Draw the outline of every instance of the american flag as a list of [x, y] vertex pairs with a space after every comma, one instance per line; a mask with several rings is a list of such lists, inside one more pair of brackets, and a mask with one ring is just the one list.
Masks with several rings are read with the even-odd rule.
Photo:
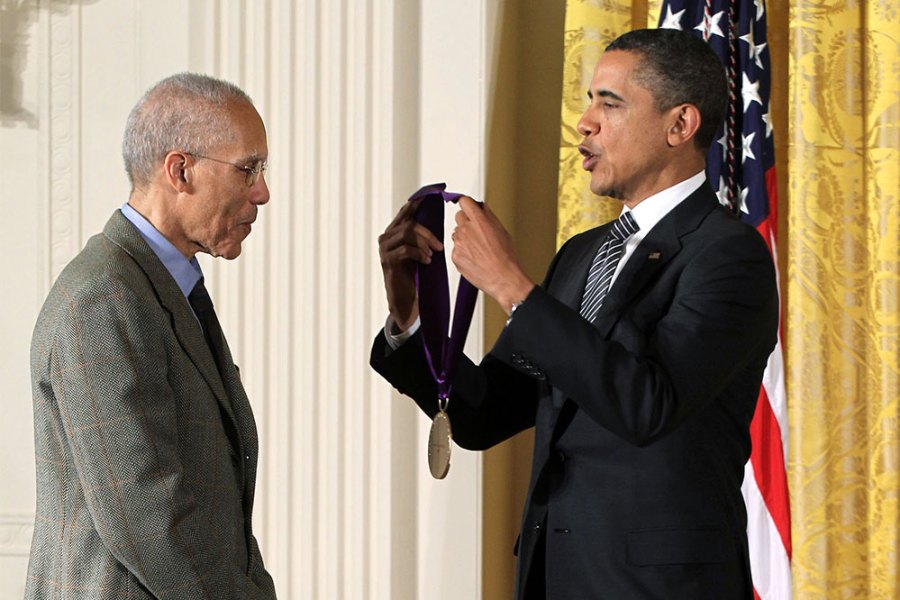
[[[722, 204], [739, 214], [740, 218], [756, 227], [767, 243], [776, 263], [776, 218], [777, 195], [772, 124], [770, 116], [770, 54], [767, 46], [765, 0], [664, 0], [661, 10], [659, 27], [689, 31], [707, 41], [725, 65], [729, 83], [729, 103], [726, 119], [707, 157], [707, 174]], [[745, 469], [743, 491], [748, 513], [748, 535], [755, 596], [764, 600], [791, 599], [791, 542], [790, 509], [786, 473], [787, 441], [787, 412], [780, 331], [777, 345], [769, 359], [751, 428], [752, 452]]]

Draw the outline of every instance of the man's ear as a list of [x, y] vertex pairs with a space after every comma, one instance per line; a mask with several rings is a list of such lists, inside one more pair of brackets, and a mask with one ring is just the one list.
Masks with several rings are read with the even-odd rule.
[[670, 123], [666, 133], [668, 144], [673, 147], [683, 144], [693, 139], [700, 125], [701, 121], [700, 113], [698, 108], [691, 104], [682, 104], [669, 110], [670, 117], [669, 122]]
[[191, 168], [192, 162], [188, 154], [181, 152], [172, 151], [167, 154], [164, 160], [164, 171], [165, 179], [176, 191], [181, 192], [191, 191]]

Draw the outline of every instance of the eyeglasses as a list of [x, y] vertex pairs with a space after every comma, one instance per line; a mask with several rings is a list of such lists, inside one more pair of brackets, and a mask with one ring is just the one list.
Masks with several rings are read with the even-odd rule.
[[259, 160], [253, 166], [245, 165], [241, 165], [227, 161], [193, 153], [185, 153], [196, 158], [205, 159], [224, 164], [230, 165], [242, 172], [246, 175], [246, 183], [247, 187], [253, 187], [259, 179], [260, 174], [267, 170], [268, 165], [266, 160]]

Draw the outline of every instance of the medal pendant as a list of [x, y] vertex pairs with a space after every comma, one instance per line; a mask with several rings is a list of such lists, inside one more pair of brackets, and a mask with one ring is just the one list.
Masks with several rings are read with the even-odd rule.
[[432, 476], [437, 479], [443, 479], [449, 471], [451, 450], [452, 432], [449, 418], [446, 412], [442, 408], [435, 416], [431, 426], [428, 443], [428, 462]]

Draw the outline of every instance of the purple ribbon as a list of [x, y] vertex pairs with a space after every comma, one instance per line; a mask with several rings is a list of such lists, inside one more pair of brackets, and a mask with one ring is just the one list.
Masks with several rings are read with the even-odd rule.
[[[447, 333], [450, 322], [450, 296], [445, 252], [433, 252], [431, 264], [418, 263], [416, 277], [416, 287], [418, 295], [420, 319], [426, 358], [432, 374], [438, 386], [439, 407], [443, 410], [449, 398], [452, 382], [465, 342], [473, 314], [478, 292], [477, 288], [464, 278], [460, 277], [453, 317], [452, 329], [448, 338]], [[444, 234], [444, 202], [457, 202], [463, 194], [446, 192], [444, 182], [422, 187], [410, 197], [409, 201], [422, 199], [416, 213], [416, 221], [425, 226], [442, 242]]]

